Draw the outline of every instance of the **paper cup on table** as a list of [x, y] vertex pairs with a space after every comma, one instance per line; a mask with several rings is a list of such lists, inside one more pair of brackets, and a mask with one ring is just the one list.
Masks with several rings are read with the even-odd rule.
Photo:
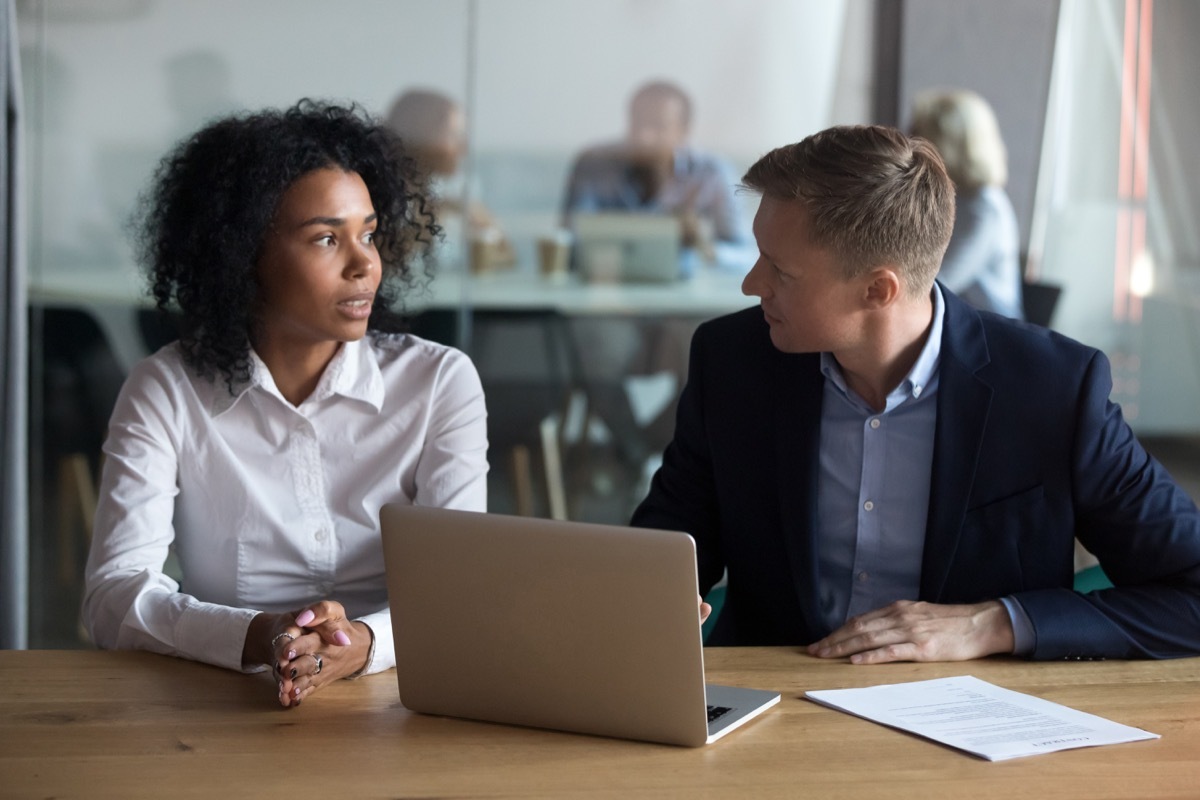
[[470, 263], [472, 272], [477, 273], [488, 272], [503, 266], [509, 266], [511, 261], [510, 254], [506, 248], [504, 238], [501, 232], [497, 229], [489, 227], [479, 230], [471, 241], [470, 250]]
[[570, 234], [566, 231], [559, 231], [555, 235], [539, 237], [537, 244], [540, 271], [543, 277], [550, 278], [565, 276], [567, 271], [570, 253]]

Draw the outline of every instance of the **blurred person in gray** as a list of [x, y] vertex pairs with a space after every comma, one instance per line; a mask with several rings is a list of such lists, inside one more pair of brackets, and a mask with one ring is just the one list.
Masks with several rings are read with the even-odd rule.
[[753, 243], [734, 197], [735, 178], [729, 166], [721, 159], [688, 144], [694, 109], [689, 95], [677, 84], [657, 79], [639, 86], [630, 100], [627, 136], [622, 140], [589, 147], [577, 157], [570, 171], [562, 213], [567, 228], [576, 212], [623, 211], [670, 214], [679, 217], [684, 254], [680, 269], [685, 276], [692, 273], [697, 255], [721, 267], [747, 271], [754, 261]]
[[[736, 177], [725, 161], [688, 143], [694, 117], [694, 104], [686, 91], [674, 82], [654, 80], [641, 84], [630, 97], [626, 134], [622, 139], [589, 146], [577, 156], [570, 170], [562, 209], [564, 227], [572, 229], [576, 213], [627, 212], [676, 216], [680, 224], [679, 277], [691, 277], [701, 263], [744, 274], [753, 265], [757, 252], [747, 222], [742, 219], [734, 193]], [[574, 339], [584, 356], [582, 368], [589, 402], [612, 436], [617, 456], [625, 470], [632, 500], [645, 494], [645, 481], [668, 437], [674, 412], [674, 398], [686, 372], [687, 344], [697, 321], [689, 319], [636, 319], [623, 316], [612, 318], [595, 317], [571, 320]]]
[[400, 94], [393, 103], [386, 117], [387, 126], [403, 140], [407, 152], [415, 158], [420, 168], [430, 179], [439, 224], [443, 227], [443, 241], [438, 253], [442, 264], [459, 263], [467, 256], [463, 242], [479, 240], [489, 243], [488, 253], [492, 266], [509, 266], [515, 261], [512, 247], [495, 218], [478, 199], [480, 191], [478, 186], [469, 183], [461, 168], [467, 152], [466, 117], [462, 107], [448, 95], [433, 89], [411, 88]]
[[1008, 176], [1006, 150], [994, 112], [985, 99], [969, 90], [931, 90], [916, 95], [911, 134], [928, 140], [936, 147], [956, 188], [956, 213], [952, 236], [937, 278], [974, 307], [1017, 319], [1023, 319], [1018, 225], [1012, 204], [1004, 189]]

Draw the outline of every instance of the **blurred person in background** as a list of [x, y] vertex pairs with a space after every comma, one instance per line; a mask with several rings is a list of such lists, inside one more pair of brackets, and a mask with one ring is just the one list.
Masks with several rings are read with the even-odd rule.
[[1017, 319], [1023, 319], [1019, 232], [1015, 212], [1004, 188], [1008, 175], [1006, 150], [993, 109], [979, 94], [965, 90], [933, 90], [916, 96], [911, 134], [929, 140], [939, 152], [956, 189], [956, 214], [952, 236], [938, 275], [940, 281], [974, 307]]
[[655, 79], [637, 88], [630, 102], [627, 135], [623, 140], [589, 147], [576, 158], [570, 172], [563, 209], [564, 222], [567, 228], [576, 212], [621, 211], [672, 214], [679, 218], [684, 256], [683, 272], [689, 274], [696, 255], [719, 266], [745, 271], [753, 264], [753, 243], [734, 196], [735, 179], [729, 166], [717, 157], [688, 144], [693, 118], [693, 104], [688, 94], [675, 83]]
[[461, 106], [446, 94], [430, 89], [414, 88], [405, 91], [394, 101], [387, 115], [387, 124], [402, 140], [408, 153], [415, 158], [421, 170], [430, 177], [439, 222], [444, 231], [444, 239], [437, 252], [442, 264], [460, 264], [467, 256], [465, 241], [486, 243], [487, 247], [479, 252], [486, 256], [487, 264], [476, 264], [476, 268], [510, 266], [516, 261], [513, 249], [495, 218], [478, 199], [478, 187], [468, 185], [462, 166], [467, 151], [466, 118]]
[[[666, 80], [651, 80], [636, 89], [629, 102], [626, 134], [623, 139], [591, 146], [578, 155], [570, 170], [563, 205], [563, 226], [572, 230], [575, 215], [600, 212], [625, 212], [672, 215], [680, 221], [679, 277], [688, 278], [703, 263], [744, 274], [753, 264], [756, 252], [749, 228], [741, 216], [734, 192], [736, 179], [725, 161], [688, 143], [694, 117], [694, 104], [685, 89]], [[631, 497], [639, 497], [668, 435], [676, 393], [686, 371], [688, 342], [697, 320], [665, 319], [592, 318], [572, 320], [575, 339], [585, 356], [583, 368], [589, 403], [612, 435], [617, 456], [632, 481]], [[633, 397], [648, 397], [635, 414]]]

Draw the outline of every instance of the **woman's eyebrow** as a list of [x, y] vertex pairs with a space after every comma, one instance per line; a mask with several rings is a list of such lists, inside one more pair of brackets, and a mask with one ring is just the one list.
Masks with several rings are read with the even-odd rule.
[[[303, 228], [313, 225], [319, 225], [335, 227], [346, 225], [346, 218], [334, 217], [316, 216], [300, 223], [297, 227]], [[378, 216], [377, 213], [373, 213], [363, 218], [364, 224], [375, 222]]]

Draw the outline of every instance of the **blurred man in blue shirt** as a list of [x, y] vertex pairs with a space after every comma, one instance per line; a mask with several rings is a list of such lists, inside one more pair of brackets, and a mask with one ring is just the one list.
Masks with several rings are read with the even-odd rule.
[[687, 143], [693, 112], [690, 98], [679, 86], [662, 80], [643, 84], [634, 94], [629, 107], [628, 133], [624, 140], [591, 147], [578, 156], [571, 170], [563, 210], [567, 228], [575, 212], [620, 211], [672, 214], [680, 218], [686, 274], [695, 268], [688, 261], [697, 258], [715, 262], [718, 266], [745, 271], [753, 262], [752, 239], [734, 198], [735, 177], [730, 168], [716, 156], [697, 150]]

